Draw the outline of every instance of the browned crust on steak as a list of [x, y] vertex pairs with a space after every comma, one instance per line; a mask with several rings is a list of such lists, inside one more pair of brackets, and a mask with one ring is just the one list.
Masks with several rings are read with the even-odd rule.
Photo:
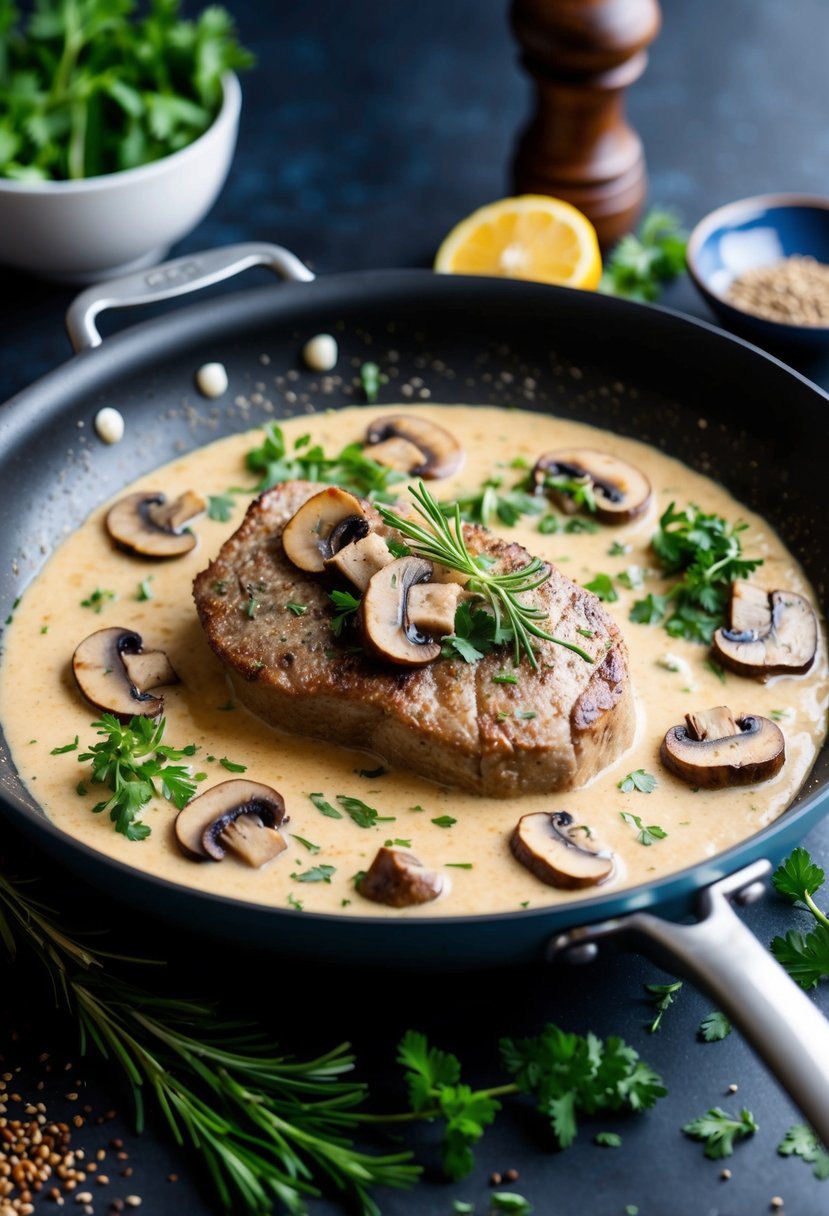
[[[517, 684], [493, 683], [493, 676], [512, 669], [512, 651], [493, 652], [474, 664], [444, 658], [409, 672], [383, 666], [352, 650], [354, 636], [335, 640], [330, 624], [334, 611], [325, 579], [300, 572], [285, 557], [280, 537], [285, 524], [305, 500], [321, 488], [318, 484], [294, 481], [272, 488], [252, 503], [242, 524], [194, 584], [194, 600], [209, 644], [227, 668], [239, 699], [258, 716], [277, 728], [376, 753], [386, 761], [436, 781], [494, 797], [575, 788], [614, 761], [633, 742], [634, 706], [623, 637], [596, 597], [553, 568], [548, 582], [533, 593], [533, 601], [549, 613], [547, 631], [590, 652], [592, 664], [553, 642], [538, 642], [539, 670], [522, 663]], [[474, 525], [464, 529], [469, 549], [495, 557], [501, 565], [513, 568], [528, 561], [526, 550]], [[373, 508], [365, 503], [367, 513], [381, 534], [389, 535]], [[308, 609], [299, 617], [285, 607], [291, 601]]]

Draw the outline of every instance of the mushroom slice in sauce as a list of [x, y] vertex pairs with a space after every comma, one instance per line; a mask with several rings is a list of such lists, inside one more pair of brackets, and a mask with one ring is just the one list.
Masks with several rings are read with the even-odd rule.
[[365, 650], [371, 657], [407, 668], [424, 666], [436, 659], [442, 650], [440, 642], [431, 640], [416, 627], [411, 618], [408, 603], [410, 590], [414, 585], [428, 581], [432, 573], [432, 564], [426, 560], [415, 556], [407, 556], [394, 560], [372, 576], [368, 584], [361, 602], [358, 619]]
[[172, 502], [168, 502], [164, 494], [155, 490], [130, 494], [115, 503], [107, 514], [105, 524], [110, 536], [120, 548], [143, 557], [158, 558], [174, 558], [192, 551], [197, 543], [197, 536], [185, 526], [205, 510], [206, 504], [203, 498], [191, 491], [187, 491]]
[[346, 545], [324, 562], [324, 569], [332, 570], [345, 577], [360, 591], [364, 592], [370, 580], [376, 572], [392, 562], [394, 558], [384, 540], [375, 531], [368, 534]]
[[686, 714], [686, 725], [672, 727], [666, 734], [661, 746], [660, 756], [663, 764], [677, 776], [695, 786], [714, 788], [753, 784], [770, 779], [781, 769], [785, 761], [785, 739], [779, 727], [772, 721], [761, 716], [747, 715], [737, 719], [726, 706]]
[[746, 581], [738, 580], [732, 584], [729, 626], [717, 630], [713, 637], [713, 647], [717, 660], [738, 674], [766, 679], [773, 675], [806, 673], [813, 664], [817, 648], [818, 634], [815, 614], [807, 599], [795, 593], [781, 590], [766, 591]]
[[521, 817], [510, 838], [510, 848], [516, 859], [547, 885], [565, 889], [580, 889], [604, 882], [611, 876], [615, 867], [612, 851], [597, 845], [587, 825], [577, 823], [568, 811], [530, 813]]
[[379, 463], [410, 475], [428, 479], [445, 478], [457, 472], [463, 464], [464, 450], [454, 436], [443, 427], [429, 420], [404, 414], [382, 416], [369, 425], [366, 437], [366, 454]]
[[369, 868], [357, 883], [357, 890], [364, 897], [372, 901], [399, 908], [426, 903], [436, 898], [444, 890], [445, 882], [442, 875], [424, 866], [416, 856], [407, 850], [383, 846], [379, 848]]
[[220, 783], [190, 801], [178, 814], [175, 821], [175, 834], [178, 843], [186, 855], [196, 860], [223, 860], [228, 849], [236, 857], [252, 867], [261, 868], [286, 849], [287, 843], [278, 830], [285, 817], [284, 801], [278, 792], [261, 783], [237, 779]]
[[368, 535], [369, 524], [360, 501], [353, 495], [338, 487], [331, 486], [312, 496], [296, 511], [283, 530], [282, 538], [285, 554], [294, 565], [307, 572], [320, 573], [325, 569], [325, 562], [346, 546]]
[[592, 492], [596, 512], [588, 511], [606, 524], [622, 524], [632, 521], [644, 513], [651, 501], [652, 493], [650, 482], [637, 468], [609, 453], [587, 448], [575, 448], [545, 453], [539, 458], [533, 470], [532, 478], [536, 489], [547, 493], [564, 512], [574, 514], [583, 507], [574, 501], [573, 494], [565, 488], [558, 488], [549, 480], [559, 478], [583, 483]]
[[113, 714], [121, 721], [127, 721], [133, 716], [155, 717], [163, 711], [163, 698], [152, 694], [150, 690], [179, 682], [178, 678], [165, 653], [159, 650], [144, 651], [142, 637], [136, 632], [120, 627], [109, 627], [91, 634], [79, 644], [73, 655], [72, 668], [77, 685], [86, 699], [97, 708]]

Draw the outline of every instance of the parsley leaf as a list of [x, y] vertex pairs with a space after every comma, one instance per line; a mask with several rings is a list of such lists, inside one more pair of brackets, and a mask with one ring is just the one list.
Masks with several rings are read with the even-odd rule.
[[643, 301], [657, 300], [662, 284], [685, 272], [686, 237], [674, 212], [660, 208], [653, 208], [644, 218], [636, 233], [623, 236], [613, 248], [606, 259], [599, 289], [603, 293]]
[[806, 934], [791, 929], [782, 937], [775, 937], [771, 944], [772, 953], [802, 988], [809, 989], [817, 985], [820, 979], [829, 974], [829, 919], [819, 908], [812, 897], [825, 881], [824, 871], [813, 863], [807, 850], [799, 846], [778, 868], [772, 878], [773, 885], [784, 898], [803, 904], [814, 917], [815, 928]]
[[748, 559], [743, 556], [740, 535], [748, 526], [744, 523], [729, 524], [722, 516], [705, 513], [692, 503], [680, 511], [672, 501], [660, 518], [659, 531], [651, 538], [651, 546], [666, 576], [678, 574], [682, 577], [662, 596], [652, 594], [633, 604], [629, 619], [639, 623], [663, 623], [669, 635], [709, 644], [716, 629], [723, 624], [731, 582], [744, 578], [762, 564], [762, 559]]
[[289, 453], [281, 428], [276, 423], [269, 423], [265, 426], [261, 445], [248, 451], [245, 459], [247, 468], [261, 478], [253, 488], [255, 493], [287, 480], [297, 479], [335, 484], [353, 493], [366, 496], [373, 500], [388, 496], [389, 487], [405, 479], [403, 474], [371, 459], [359, 443], [347, 444], [336, 456], [327, 456], [319, 445], [309, 446], [298, 439]]
[[443, 815], [430, 821], [436, 826], [443, 828], [449, 828], [453, 826], [457, 823], [456, 819], [449, 815]]
[[336, 799], [343, 807], [346, 812], [357, 825], [362, 828], [370, 828], [381, 822], [389, 822], [394, 821], [395, 817], [389, 816], [380, 816], [378, 811], [358, 798], [337, 794]]
[[633, 771], [617, 783], [617, 788], [623, 792], [631, 792], [635, 790], [647, 794], [651, 793], [659, 785], [656, 777], [643, 769]]
[[[469, 600], [459, 602], [455, 617], [454, 634], [443, 637], [442, 657], [450, 658], [458, 656], [468, 663], [474, 663], [498, 646], [513, 641], [513, 631], [497, 619], [494, 613], [485, 608], [474, 606]], [[494, 682], [507, 682], [499, 678]]]
[[71, 743], [51, 749], [50, 754], [53, 755], [63, 754], [77, 750], [79, 743], [79, 737], [77, 734]]
[[635, 827], [638, 831], [637, 839], [639, 843], [646, 846], [650, 846], [657, 840], [663, 839], [667, 837], [668, 833], [658, 825], [652, 825], [645, 827], [640, 817], [626, 812], [620, 812], [620, 816], [623, 821]]
[[665, 1012], [674, 1002], [678, 993], [683, 987], [683, 981], [677, 981], [666, 984], [645, 984], [646, 990], [657, 998], [654, 1003], [657, 1011], [656, 1016], [648, 1028], [650, 1034], [656, 1033], [659, 1029]]
[[309, 793], [308, 797], [319, 811], [328, 818], [343, 819], [342, 813], [327, 802], [322, 793]]
[[235, 504], [233, 497], [227, 494], [222, 494], [218, 495], [209, 495], [207, 499], [207, 515], [209, 519], [220, 522], [228, 522], [231, 517], [233, 508]]
[[710, 1159], [720, 1159], [733, 1155], [735, 1142], [739, 1139], [752, 1135], [759, 1129], [750, 1111], [743, 1108], [738, 1117], [731, 1116], [719, 1107], [715, 1107], [708, 1110], [706, 1114], [684, 1125], [682, 1129], [687, 1136], [705, 1142], [704, 1156]]
[[293, 873], [290, 876], [293, 880], [304, 883], [313, 883], [322, 882], [328, 884], [331, 882], [331, 876], [335, 873], [336, 867], [325, 864], [322, 864], [312, 867], [305, 871]]
[[87, 598], [81, 601], [81, 606], [91, 608], [96, 614], [100, 614], [105, 604], [116, 599], [116, 593], [111, 590], [106, 589], [96, 588]]
[[577, 1133], [577, 1115], [626, 1109], [637, 1111], [649, 1108], [667, 1092], [660, 1077], [620, 1038], [612, 1036], [603, 1041], [591, 1033], [583, 1037], [548, 1024], [539, 1036], [524, 1040], [504, 1039], [501, 1043], [502, 1060], [507, 1070], [514, 1075], [520, 1091], [533, 1094], [539, 1111], [547, 1117], [558, 1145], [564, 1149], [572, 1143]]
[[814, 1165], [813, 1173], [817, 1179], [822, 1180], [829, 1178], [829, 1154], [813, 1130], [807, 1124], [797, 1124], [788, 1129], [777, 1148], [777, 1152], [783, 1156], [799, 1156], [803, 1161]]
[[380, 370], [378, 365], [374, 362], [369, 361], [361, 363], [360, 370], [360, 379], [367, 403], [372, 404], [376, 403], [380, 386]]
[[599, 573], [588, 583], [584, 584], [585, 589], [589, 590], [598, 597], [601, 601], [610, 603], [618, 601], [618, 596], [610, 576], [604, 573]]
[[594, 1137], [594, 1143], [599, 1146], [615, 1148], [621, 1147], [622, 1143], [622, 1137], [617, 1133], [605, 1131], [596, 1133]]
[[331, 622], [332, 631], [335, 637], [340, 637], [346, 623], [359, 609], [361, 601], [350, 592], [336, 589], [329, 593], [329, 597], [337, 610]]
[[705, 1042], [711, 1042], [723, 1040], [731, 1033], [732, 1025], [727, 1016], [719, 1011], [712, 1011], [700, 1022], [699, 1033]]
[[196, 786], [187, 767], [169, 763], [195, 754], [195, 744], [178, 750], [162, 743], [166, 722], [164, 718], [155, 723], [146, 717], [135, 716], [125, 725], [111, 714], [105, 712], [100, 720], [92, 723], [102, 740], [78, 756], [79, 763], [92, 763], [91, 782], [106, 785], [113, 797], [92, 807], [94, 813], [108, 812], [116, 830], [131, 840], [142, 840], [152, 832], [138, 817], [151, 798], [160, 794], [181, 810], [194, 794]]

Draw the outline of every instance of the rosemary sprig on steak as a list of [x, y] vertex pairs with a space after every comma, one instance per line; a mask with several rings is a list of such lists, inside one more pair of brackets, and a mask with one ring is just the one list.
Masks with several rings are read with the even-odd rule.
[[533, 637], [558, 644], [574, 652], [586, 662], [594, 662], [589, 654], [574, 644], [555, 637], [541, 628], [541, 622], [548, 618], [542, 609], [522, 602], [519, 596], [541, 587], [550, 578], [550, 569], [536, 556], [519, 569], [497, 572], [482, 568], [466, 546], [459, 506], [455, 504], [454, 511], [448, 518], [423, 483], [419, 482], [418, 487], [409, 487], [417, 512], [429, 527], [402, 517], [381, 504], [376, 504], [385, 524], [395, 529], [410, 542], [413, 554], [468, 576], [468, 589], [484, 597], [491, 606], [495, 619], [497, 636], [503, 623], [512, 633], [515, 665], [519, 665], [523, 653], [533, 668], [539, 667], [532, 643]]

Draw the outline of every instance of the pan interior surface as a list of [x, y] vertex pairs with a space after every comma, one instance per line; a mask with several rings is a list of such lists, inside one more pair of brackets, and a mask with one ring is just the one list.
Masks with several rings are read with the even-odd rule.
[[[243, 293], [191, 309], [109, 339], [102, 350], [80, 357], [7, 406], [2, 463], [11, 526], [2, 539], [3, 615], [55, 546], [93, 507], [137, 476], [179, 453], [267, 420], [359, 403], [361, 363], [372, 360], [389, 376], [382, 395], [389, 401], [406, 399], [491, 404], [570, 417], [625, 434], [677, 455], [767, 516], [806, 569], [822, 600], [826, 530], [821, 527], [816, 445], [808, 440], [823, 423], [820, 391], [772, 360], [683, 318], [582, 293], [447, 279], [413, 273], [344, 276], [328, 282]], [[669, 882], [570, 904], [545, 918], [527, 913], [503, 918], [511, 940], [535, 941], [566, 919], [570, 924], [662, 901], [675, 912], [696, 887], [743, 860], [783, 849], [820, 813], [826, 776], [825, 753], [796, 801], [797, 808], [747, 847]], [[338, 337], [340, 381], [324, 382], [299, 360], [299, 349], [311, 334], [329, 331]], [[90, 877], [119, 891], [124, 875], [112, 865], [102, 874], [88, 849], [67, 845], [47, 827], [42, 842]], [[220, 360], [228, 369], [231, 393], [215, 404], [200, 397], [192, 382], [197, 367]], [[102, 448], [91, 429], [96, 410], [113, 404], [125, 415], [128, 435], [119, 446]], [[169, 914], [198, 923], [200, 911], [177, 890], [148, 880], [127, 898], [140, 900], [148, 882], [168, 903]], [[6, 754], [2, 789], [27, 826], [37, 808], [18, 783]], [[224, 907], [232, 933], [265, 915], [205, 897], [194, 902], [215, 909]], [[390, 941], [401, 925], [365, 931]], [[436, 922], [403, 931], [411, 938], [433, 930]], [[781, 400], [786, 399], [786, 426], [781, 425]]]

